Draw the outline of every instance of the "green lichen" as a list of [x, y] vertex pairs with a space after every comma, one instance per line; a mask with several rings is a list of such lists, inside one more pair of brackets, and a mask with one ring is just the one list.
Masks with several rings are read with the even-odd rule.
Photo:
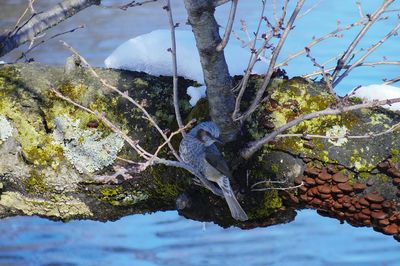
[[386, 183], [390, 181], [388, 180], [392, 180], [386, 175], [381, 173], [377, 173], [379, 174], [376, 174], [377, 179], [378, 177], [379, 182]]
[[[61, 147], [52, 143], [52, 138], [46, 132], [42, 122], [42, 118], [37, 112], [29, 112], [29, 113], [22, 111], [20, 104], [10, 97], [4, 97], [0, 99], [0, 114], [4, 115], [14, 122], [16, 128], [18, 133], [15, 137], [21, 145], [23, 154], [26, 159], [35, 165], [44, 166], [48, 165], [56, 168], [60, 161], [63, 157], [63, 155]], [[24, 97], [28, 97], [27, 95], [23, 94]], [[24, 98], [20, 101], [23, 102]]]
[[255, 218], [261, 218], [269, 216], [272, 213], [278, 209], [282, 207], [282, 200], [279, 195], [277, 190], [271, 190], [266, 192], [265, 192], [264, 196], [261, 200], [262, 204], [258, 206], [254, 213], [248, 213], [248, 215], [250, 219]]
[[397, 164], [399, 162], [400, 158], [400, 149], [391, 149], [391, 159], [393, 163]]
[[359, 150], [355, 150], [357, 149], [353, 150], [351, 157], [351, 159], [350, 159], [352, 164], [358, 172], [366, 172], [370, 171], [377, 166], [373, 165], [375, 164], [370, 163], [370, 161], [360, 156], [360, 154]]
[[210, 120], [209, 109], [209, 105], [207, 100], [203, 98], [201, 98], [193, 108], [185, 120], [186, 124], [187, 123], [193, 119], [195, 119], [198, 121], [203, 121]]
[[4, 192], [1, 196], [0, 201], [0, 205], [11, 210], [19, 211], [28, 216], [37, 215], [48, 217], [54, 217], [66, 221], [75, 217], [86, 218], [92, 217], [93, 215], [88, 206], [83, 202], [77, 198], [61, 195], [50, 200], [39, 199], [25, 196], [20, 193], [16, 192]]
[[[98, 121], [98, 131], [108, 135], [111, 131], [109, 128], [101, 123], [96, 116], [82, 110], [57, 97], [49, 90], [42, 88], [39, 93], [43, 94], [40, 102], [36, 101], [29, 90], [25, 90], [19, 71], [16, 67], [0, 67], [0, 74], [0, 115], [5, 116], [9, 120], [13, 122], [18, 133], [15, 137], [22, 147], [22, 153], [25, 159], [36, 166], [49, 166], [56, 169], [64, 158], [62, 146], [54, 142], [52, 137], [48, 132], [54, 130], [54, 118], [65, 114], [74, 119], [79, 119], [81, 129], [87, 129], [89, 121]], [[126, 132], [128, 123], [122, 114], [118, 114], [115, 110], [120, 97], [114, 97], [107, 95], [103, 95], [95, 90], [97, 89], [80, 83], [76, 83], [69, 80], [64, 80], [55, 85], [56, 89], [69, 98], [102, 113], [107, 113], [107, 118]]]
[[372, 113], [371, 111], [370, 120], [369, 124], [372, 125], [384, 125], [385, 128], [389, 128], [390, 127], [389, 125], [391, 120], [387, 115], [379, 113]]
[[30, 171], [30, 176], [24, 180], [24, 185], [27, 192], [31, 194], [41, 194], [45, 193], [48, 189], [47, 183], [46, 183], [44, 174], [35, 169], [34, 169]]
[[279, 165], [274, 163], [274, 164], [271, 165], [271, 169], [273, 173], [278, 173], [279, 171]]
[[357, 175], [361, 178], [364, 179], [368, 179], [370, 177], [370, 173], [368, 172], [361, 172]]
[[129, 206], [134, 205], [140, 202], [148, 199], [149, 197], [148, 195], [140, 191], [130, 191], [124, 190], [124, 188], [120, 186], [115, 186], [117, 187], [107, 187], [103, 188], [99, 191], [101, 195], [97, 198], [102, 201], [110, 204], [114, 206]]
[[84, 96], [87, 91], [88, 87], [82, 84], [78, 84], [76, 85], [71, 82], [72, 81], [67, 80], [58, 86], [58, 91], [65, 96], [75, 101], [79, 100]]
[[362, 98], [356, 97], [351, 97], [348, 99], [350, 103], [356, 104], [360, 104], [364, 102], [363, 101]]
[[142, 79], [143, 78], [135, 78], [133, 81], [133, 85], [138, 88], [147, 88], [149, 87], [149, 83], [147, 81]]

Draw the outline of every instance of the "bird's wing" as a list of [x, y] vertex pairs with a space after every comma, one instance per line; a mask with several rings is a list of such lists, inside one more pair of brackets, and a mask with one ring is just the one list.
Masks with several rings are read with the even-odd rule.
[[226, 162], [222, 156], [218, 149], [215, 145], [210, 145], [212, 146], [207, 147], [205, 151], [205, 158], [208, 163], [216, 169], [223, 174], [228, 177], [232, 176], [231, 175], [229, 168]]

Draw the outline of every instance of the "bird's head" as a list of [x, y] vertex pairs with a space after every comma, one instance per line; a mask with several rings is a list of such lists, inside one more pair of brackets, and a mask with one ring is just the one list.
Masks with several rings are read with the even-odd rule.
[[216, 142], [222, 143], [222, 142], [219, 137], [220, 137], [220, 132], [218, 126], [213, 122], [209, 121], [207, 122], [203, 122], [201, 123], [191, 130], [189, 134], [194, 135], [199, 141], [203, 142], [205, 146], [209, 146]]

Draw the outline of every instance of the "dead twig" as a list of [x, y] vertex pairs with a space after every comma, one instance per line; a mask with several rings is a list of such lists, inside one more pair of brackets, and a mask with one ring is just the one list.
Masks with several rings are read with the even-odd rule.
[[387, 80], [384, 80], [386, 81], [382, 84], [386, 85], [390, 85], [396, 83], [400, 81], [400, 76], [394, 78], [393, 79]]
[[[176, 48], [176, 44], [175, 29], [180, 24], [175, 24], [173, 18], [172, 10], [171, 9], [170, 0], [166, 0], [166, 6], [163, 8], [167, 11], [170, 29], [171, 37], [171, 42], [172, 48], [168, 49], [168, 50], [171, 54], [172, 59], [173, 81], [173, 100], [176, 120], [179, 128], [184, 128], [183, 124], [182, 119], [179, 108], [179, 103], [178, 84], [177, 63]], [[184, 137], [185, 133], [183, 130], [181, 132]]]
[[226, 46], [229, 40], [230, 34], [231, 34], [234, 21], [237, 7], [238, 0], [232, 0], [231, 8], [230, 11], [226, 28], [225, 29], [224, 35], [222, 40], [220, 44], [217, 45], [216, 50], [218, 52], [222, 51]]
[[[250, 105], [246, 112], [240, 117], [235, 118], [235, 120], [239, 120], [243, 121], [246, 119], [255, 111], [259, 104], [269, 83], [273, 73], [275, 69], [274, 67], [279, 54], [288, 35], [291, 30], [292, 30], [294, 22], [304, 3], [304, 0], [298, 0], [295, 8], [289, 20], [288, 21], [276, 47], [274, 49], [272, 53], [268, 69], [265, 75], [265, 77], [261, 86], [257, 92], [255, 98]], [[284, 15], [281, 16], [284, 17]]]
[[125, 11], [130, 8], [144, 5], [145, 4], [157, 2], [159, 0], [147, 0], [145, 1], [132, 1], [126, 4], [122, 5], [100, 5], [100, 7], [110, 9], [120, 9], [124, 11]]
[[[60, 33], [58, 33], [44, 40], [42, 40], [34, 45], [33, 46], [31, 45], [27, 51], [23, 52], [22, 52], [21, 56], [16, 59], [15, 62], [16, 63], [23, 58], [27, 59], [27, 54], [39, 46], [50, 40], [66, 34], [75, 32], [77, 30], [81, 29], [85, 27], [85, 25], [81, 25], [77, 27], [70, 30], [65, 31]], [[37, 38], [37, 37], [38, 36], [34, 37]]]
[[[373, 67], [381, 65], [400, 65], [400, 61], [378, 61], [376, 62], [363, 62], [353, 67]], [[314, 76], [322, 74], [322, 71], [320, 70], [307, 74], [303, 75], [302, 77], [306, 78], [310, 78]], [[325, 71], [328, 72], [329, 72], [335, 69], [335, 67], [330, 67], [332, 68], [326, 68]], [[349, 65], [347, 65], [343, 67], [343, 69], [347, 69], [351, 66]]]
[[36, 13], [34, 9], [33, 8], [33, 2], [34, 4], [35, 0], [29, 0], [28, 6], [21, 15], [18, 19], [14, 27], [14, 29], [18, 28], [18, 24], [19, 25], [21, 21], [25, 16], [28, 12], [29, 11], [31, 11], [31, 15], [32, 14]]
[[332, 85], [332, 81], [330, 75], [325, 71], [324, 66], [320, 65], [316, 60], [311, 54], [310, 49], [307, 47], [305, 47], [306, 55], [312, 62], [314, 66], [318, 67], [322, 73], [323, 79], [328, 88], [330, 93], [335, 97], [337, 101], [340, 101], [339, 97], [336, 94], [333, 89]]
[[333, 81], [333, 87], [337, 86], [349, 73], [351, 71], [360, 64], [373, 52], [391, 37], [394, 35], [396, 35], [400, 27], [400, 23], [398, 23], [393, 29], [380, 40], [371, 47], [367, 49], [367, 51], [357, 60], [346, 69], [343, 74], [338, 77], [337, 78], [337, 79]]
[[365, 23], [363, 28], [362, 28], [346, 50], [343, 55], [338, 61], [335, 69], [332, 74], [333, 83], [335, 83], [337, 77], [349, 58], [350, 58], [353, 51], [369, 29], [377, 20], [381, 15], [388, 7], [388, 6], [394, 2], [394, 0], [387, 0], [383, 2], [383, 4], [371, 15], [367, 16], [369, 20]]

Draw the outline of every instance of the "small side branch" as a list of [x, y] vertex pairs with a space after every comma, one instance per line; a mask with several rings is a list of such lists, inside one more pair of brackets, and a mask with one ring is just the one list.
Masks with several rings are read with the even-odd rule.
[[290, 18], [285, 27], [285, 29], [280, 37], [279, 41], [277, 45], [273, 51], [267, 72], [266, 72], [264, 80], [260, 88], [257, 92], [255, 98], [246, 112], [240, 117], [235, 119], [244, 121], [246, 119], [255, 111], [260, 102], [269, 83], [275, 68], [276, 61], [287, 37], [292, 28], [297, 16], [301, 9], [304, 3], [304, 0], [299, 0]]
[[[174, 23], [170, 0], [167, 0], [167, 5], [163, 8], [167, 11], [170, 29], [171, 35], [171, 40], [172, 48], [168, 49], [171, 54], [172, 59], [173, 81], [173, 99], [175, 114], [177, 122], [179, 128], [183, 128], [183, 124], [182, 119], [179, 108], [179, 101], [178, 86], [177, 63], [176, 49], [176, 45], [175, 28], [179, 25]], [[183, 131], [181, 131], [182, 135], [186, 133]]]
[[398, 23], [392, 30], [379, 41], [367, 50], [357, 61], [352, 64], [345, 70], [343, 74], [338, 77], [333, 83], [333, 87], [337, 86], [349, 73], [351, 71], [356, 67], [362, 63], [367, 57], [379, 47], [391, 37], [394, 35], [396, 35], [400, 27], [400, 23]]
[[216, 48], [217, 52], [219, 52], [223, 50], [226, 46], [229, 40], [230, 35], [232, 31], [233, 23], [234, 23], [237, 6], [238, 0], [232, 0], [232, 3], [228, 19], [227, 26], [226, 26], [223, 38], [220, 44], [218, 44]]
[[349, 58], [350, 58], [353, 51], [364, 36], [372, 25], [375, 23], [380, 16], [388, 7], [388, 6], [394, 2], [394, 0], [387, 0], [383, 2], [383, 3], [372, 15], [368, 16], [369, 20], [360, 31], [352, 42], [347, 49], [343, 55], [338, 61], [337, 65], [332, 75], [333, 80], [335, 81], [340, 72], [343, 68]]
[[85, 27], [85, 25], [81, 25], [79, 26], [74, 28], [70, 30], [65, 31], [60, 33], [58, 33], [44, 40], [42, 40], [29, 48], [27, 51], [23, 52], [22, 53], [20, 57], [15, 60], [15, 63], [24, 58], [28, 61], [27, 59], [27, 55], [33, 50], [44, 43], [49, 41], [58, 37], [66, 34], [75, 32], [77, 30], [81, 29]]

